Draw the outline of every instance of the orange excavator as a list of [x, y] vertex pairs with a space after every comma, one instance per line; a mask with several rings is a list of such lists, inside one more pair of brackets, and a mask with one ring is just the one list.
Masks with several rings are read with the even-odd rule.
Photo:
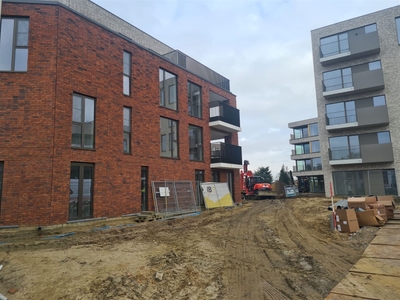
[[270, 183], [266, 183], [263, 177], [259, 176], [254, 176], [251, 170], [248, 170], [249, 161], [244, 159], [243, 171], [241, 171], [241, 175], [242, 197], [244, 199], [274, 199], [278, 195], [274, 192]]

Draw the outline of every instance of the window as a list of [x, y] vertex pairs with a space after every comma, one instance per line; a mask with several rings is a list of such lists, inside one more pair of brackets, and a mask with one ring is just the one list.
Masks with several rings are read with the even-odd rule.
[[397, 31], [398, 42], [400, 45], [400, 17], [399, 17], [395, 19]]
[[3, 174], [4, 172], [4, 162], [0, 162], [0, 212], [1, 210], [1, 206], [2, 190]]
[[320, 152], [320, 141], [312, 141], [311, 144], [311, 153], [316, 153]]
[[305, 138], [309, 136], [308, 133], [308, 127], [306, 126], [304, 126], [302, 127], [295, 128], [293, 129], [294, 133], [294, 138], [296, 139]]
[[312, 170], [322, 170], [322, 161], [320, 157], [316, 158], [312, 158], [311, 160]]
[[161, 157], [178, 158], [178, 123], [177, 121], [161, 117], [160, 120], [160, 153]]
[[202, 161], [203, 159], [203, 153], [202, 138], [203, 140], [202, 133], [202, 128], [197, 126], [189, 125], [189, 159], [191, 160]]
[[297, 171], [299, 172], [304, 171], [308, 171], [312, 170], [311, 164], [311, 160], [309, 159], [305, 159], [307, 160], [298, 160], [296, 161]]
[[318, 123], [312, 123], [314, 124], [310, 124], [310, 136], [318, 136], [319, 132], [318, 134]]
[[379, 61], [373, 61], [375, 62], [370, 62], [368, 65], [370, 71], [374, 70], [381, 69], [381, 62]]
[[335, 195], [346, 196], [352, 196], [359, 195], [357, 196], [374, 195], [398, 195], [397, 188], [395, 171], [392, 169], [378, 169], [374, 170], [354, 171], [348, 171], [332, 172], [333, 182], [335, 191]]
[[343, 33], [341, 34], [340, 34], [323, 38], [322, 37], [320, 41], [321, 57], [325, 57], [330, 56], [349, 51], [349, 46], [348, 35], [347, 33]]
[[364, 27], [366, 35], [368, 33], [375, 32], [377, 31], [377, 27], [376, 24], [370, 24], [372, 25], [368, 25]]
[[352, 72], [351, 68], [347, 68], [343, 69], [335, 70], [323, 73], [323, 77], [324, 91], [329, 91], [346, 88], [351, 87], [353, 86], [352, 77]]
[[131, 77], [131, 54], [128, 52], [124, 51], [123, 54], [123, 94], [129, 96], [131, 93], [130, 89]]
[[76, 163], [71, 163], [70, 180], [70, 185], [69, 216], [69, 220], [73, 220], [91, 218], [92, 216], [93, 185], [94, 164]]
[[0, 45], [0, 71], [8, 71], [23, 72], [27, 71], [28, 53], [29, 22], [29, 19], [25, 18], [9, 18], [3, 17], [1, 20]]
[[159, 73], [159, 78], [160, 100], [160, 106], [162, 106], [170, 109], [177, 110], [177, 99], [176, 76], [160, 68]]
[[374, 107], [378, 106], [382, 106], [386, 105], [385, 96], [383, 95], [381, 96], [377, 96], [373, 97], [373, 103]]
[[200, 118], [202, 117], [202, 113], [201, 108], [202, 104], [201, 95], [201, 87], [193, 83], [189, 82], [188, 83], [187, 87], [188, 89], [188, 114], [195, 117]]
[[335, 160], [354, 159], [361, 158], [359, 138], [358, 136], [344, 136], [338, 137], [329, 138], [330, 152], [331, 157], [330, 158], [331, 160]]
[[78, 94], [74, 94], [73, 97], [72, 129], [72, 147], [87, 148], [94, 149], [94, 126], [95, 104], [95, 100]]
[[295, 145], [295, 154], [298, 155], [305, 154], [309, 154], [310, 152], [310, 147], [309, 143], [303, 143], [305, 144], [301, 144]]
[[390, 136], [389, 132], [378, 132], [377, 134], [378, 140], [378, 144], [386, 144], [391, 143]]
[[126, 153], [131, 153], [131, 108], [125, 107], [123, 109], [123, 152]]

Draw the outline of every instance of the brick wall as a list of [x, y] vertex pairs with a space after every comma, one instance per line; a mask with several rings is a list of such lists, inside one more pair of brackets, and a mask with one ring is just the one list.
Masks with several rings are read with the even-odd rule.
[[[220, 89], [105, 29], [100, 27], [60, 6], [3, 3], [3, 15], [30, 16], [28, 73], [0, 73], [0, 89], [2, 96], [0, 111], [4, 112], [4, 118], [0, 118], [0, 161], [4, 161], [3, 193], [0, 218], [0, 225], [45, 225], [66, 223], [68, 218], [70, 171], [71, 162], [94, 163], [93, 217], [117, 217], [125, 214], [141, 212], [140, 190], [141, 166], [149, 166], [149, 181], [172, 180], [194, 180], [196, 169], [205, 170], [205, 181], [211, 181], [209, 139], [210, 141], [208, 95], [209, 89], [229, 99], [231, 105], [236, 106], [235, 96]], [[79, 150], [71, 148], [72, 93], [79, 93], [96, 99], [95, 118], [95, 150]], [[179, 121], [179, 159], [160, 158], [159, 128], [160, 115]], [[178, 112], [159, 107], [158, 72], [160, 67], [178, 76]], [[203, 102], [202, 120], [187, 115], [187, 80], [202, 86]], [[189, 160], [189, 141], [188, 130], [189, 124], [203, 127], [204, 162], [193, 162]], [[132, 107], [132, 154], [122, 154], [122, 111], [124, 106]], [[132, 76], [131, 97], [122, 94], [122, 56], [124, 50], [132, 53]], [[239, 173], [235, 170], [235, 199], [240, 200]], [[231, 138], [233, 144], [238, 144], [238, 137], [235, 133]], [[152, 210], [152, 196], [149, 192], [149, 205]]]

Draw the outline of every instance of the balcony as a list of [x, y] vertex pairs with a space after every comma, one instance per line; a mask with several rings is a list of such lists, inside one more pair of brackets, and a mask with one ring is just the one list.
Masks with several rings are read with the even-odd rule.
[[[371, 25], [351, 30], [347, 32], [336, 35], [338, 37], [336, 41], [334, 39], [330, 42], [320, 46], [320, 62], [322, 65], [326, 65], [339, 62], [357, 58], [360, 57], [378, 53], [380, 52], [380, 46], [378, 33], [376, 29], [376, 24]], [[372, 26], [375, 26], [374, 31], [370, 31]], [[332, 36], [327, 38], [334, 38], [336, 36]]]
[[210, 117], [209, 124], [211, 131], [211, 140], [221, 139], [230, 134], [241, 131], [240, 124], [240, 115], [239, 110], [225, 103], [219, 101], [210, 102]]
[[389, 124], [388, 110], [386, 105], [379, 106], [375, 106], [360, 108], [351, 111], [347, 111], [335, 112], [336, 117], [330, 117], [326, 113], [326, 130], [331, 131], [349, 128], [357, 128], [371, 126], [385, 125]]
[[394, 161], [393, 148], [391, 143], [386, 143], [384, 144], [375, 144], [361, 145], [358, 147], [354, 147], [350, 149], [337, 149], [333, 150], [329, 149], [330, 165], [341, 165], [354, 164], [375, 163], [392, 162]]
[[226, 169], [242, 169], [242, 150], [240, 146], [222, 143], [211, 143], [211, 168]]
[[[382, 69], [376, 69], [374, 70], [370, 70], [358, 72], [352, 72], [351, 74], [337, 77], [331, 78], [322, 82], [323, 86], [323, 96], [326, 98], [330, 98], [340, 96], [347, 95], [375, 90], [384, 89], [384, 84], [383, 73]], [[332, 85], [331, 82], [337, 82], [337, 84]]]

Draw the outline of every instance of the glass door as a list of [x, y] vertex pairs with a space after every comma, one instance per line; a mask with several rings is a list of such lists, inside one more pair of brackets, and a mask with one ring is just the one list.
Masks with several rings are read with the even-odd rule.
[[148, 167], [146, 166], [142, 167], [141, 168], [141, 211], [148, 211]]
[[76, 220], [90, 218], [92, 217], [93, 184], [93, 172], [94, 166], [91, 164], [71, 163], [70, 183], [69, 220]]

